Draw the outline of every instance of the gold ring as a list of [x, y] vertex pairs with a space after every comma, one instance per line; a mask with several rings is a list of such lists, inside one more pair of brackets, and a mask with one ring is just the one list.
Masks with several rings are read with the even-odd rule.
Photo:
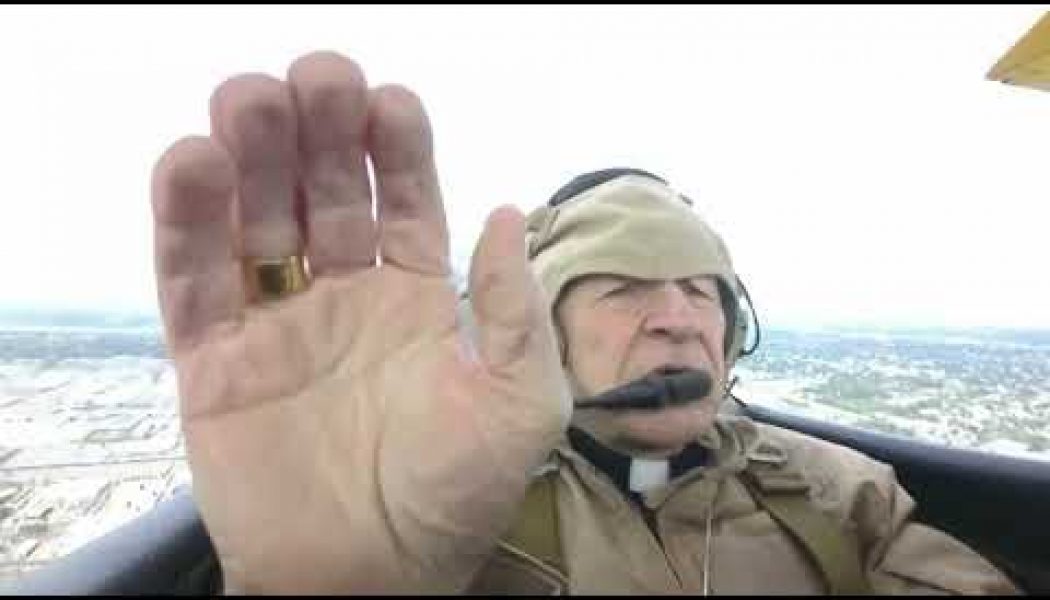
[[280, 299], [300, 292], [307, 288], [309, 283], [309, 277], [304, 256], [300, 255], [294, 255], [276, 259], [244, 259], [246, 279], [250, 297], [254, 300], [271, 301]]

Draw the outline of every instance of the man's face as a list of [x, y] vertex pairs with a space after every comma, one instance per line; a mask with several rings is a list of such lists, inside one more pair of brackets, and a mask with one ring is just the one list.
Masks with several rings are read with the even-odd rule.
[[626, 410], [582, 409], [574, 411], [573, 424], [585, 430], [611, 448], [639, 457], [659, 457], [672, 455], [713, 425], [720, 403], [725, 377], [724, 340], [725, 322], [716, 281], [709, 276], [678, 280], [645, 280], [609, 275], [595, 275], [580, 279], [568, 288], [557, 305], [555, 315], [566, 345], [565, 363], [577, 398], [591, 396], [642, 377], [662, 368], [690, 368], [707, 370], [713, 381], [712, 391], [702, 401], [656, 410]]

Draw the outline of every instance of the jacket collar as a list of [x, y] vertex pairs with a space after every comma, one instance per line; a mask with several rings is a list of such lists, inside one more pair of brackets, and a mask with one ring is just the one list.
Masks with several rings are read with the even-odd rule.
[[[691, 453], [707, 455], [702, 463], [694, 464], [684, 457], [667, 485], [642, 494], [647, 499], [646, 504], [660, 504], [681, 485], [700, 476], [716, 478], [737, 473], [745, 469], [749, 460], [756, 458], [756, 451], [766, 455], [770, 453], [782, 455], [783, 449], [777, 444], [761, 435], [754, 422], [746, 417], [731, 415], [719, 415], [712, 428], [697, 437]], [[585, 479], [593, 483], [600, 480], [629, 496], [627, 481], [626, 456], [605, 447], [586, 434], [582, 436], [571, 432], [576, 428], [569, 428], [552, 450], [546, 463], [541, 466], [537, 475], [550, 470], [557, 470], [562, 466], [570, 466]], [[610, 474], [594, 462], [602, 462], [602, 457], [593, 462], [590, 455], [599, 455], [621, 465], [613, 468]], [[581, 452], [576, 447], [583, 439], [583, 445], [587, 445], [588, 438], [596, 448]]]
[[[630, 456], [609, 448], [581, 429], [571, 426], [566, 433], [567, 444], [578, 454], [584, 457], [592, 465], [609, 477], [621, 492], [626, 494], [630, 493], [629, 481], [633, 460]], [[712, 450], [694, 441], [688, 445], [679, 453], [669, 458], [669, 479], [673, 480], [694, 468], [709, 465], [712, 458]]]

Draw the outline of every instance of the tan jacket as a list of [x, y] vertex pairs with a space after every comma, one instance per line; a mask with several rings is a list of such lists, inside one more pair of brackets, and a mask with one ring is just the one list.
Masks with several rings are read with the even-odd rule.
[[[654, 536], [641, 513], [606, 476], [563, 442], [552, 454], [548, 467], [557, 470], [555, 487], [559, 530], [569, 580], [518, 549], [502, 545], [476, 579], [471, 593], [672, 594], [702, 594], [707, 560], [707, 590], [712, 594], [825, 594], [822, 576], [798, 544], [753, 499], [739, 479], [749, 455], [779, 453], [810, 483], [810, 498], [818, 508], [857, 532], [865, 571], [875, 594], [919, 593], [942, 594], [1018, 593], [1018, 589], [987, 561], [955, 539], [935, 529], [908, 521], [916, 503], [896, 481], [892, 468], [851, 449], [785, 429], [754, 422], [744, 417], [723, 416], [701, 443], [715, 450], [714, 466], [695, 468], [661, 488], [644, 493], [644, 503], [654, 511], [658, 538]], [[710, 512], [711, 524], [709, 540], [707, 521]]]

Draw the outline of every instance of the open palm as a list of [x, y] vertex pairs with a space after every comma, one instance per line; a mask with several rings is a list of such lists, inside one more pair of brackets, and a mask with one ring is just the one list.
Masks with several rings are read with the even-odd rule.
[[[542, 461], [568, 422], [570, 404], [548, 314], [526, 261], [523, 218], [514, 208], [500, 208], [490, 216], [471, 264], [470, 289], [479, 332], [476, 346], [460, 333], [449, 275], [448, 233], [434, 164], [429, 123], [418, 99], [405, 88], [390, 86], [369, 90], [357, 65], [337, 55], [318, 52], [295, 61], [285, 82], [263, 75], [241, 75], [221, 84], [211, 99], [212, 136], [180, 139], [160, 158], [153, 173], [153, 199], [158, 290], [168, 343], [178, 371], [181, 411], [197, 502], [218, 551], [228, 586], [246, 592], [462, 591], [512, 517], [533, 469]], [[241, 259], [270, 259], [305, 253], [314, 276], [308, 290], [266, 303], [253, 296]], [[376, 189], [374, 201], [365, 160], [371, 160]]]

